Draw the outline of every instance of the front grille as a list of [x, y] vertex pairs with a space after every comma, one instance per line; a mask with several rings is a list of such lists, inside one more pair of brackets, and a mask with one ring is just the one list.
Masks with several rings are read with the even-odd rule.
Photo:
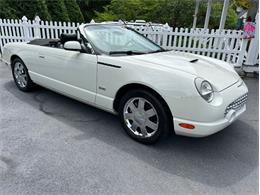
[[248, 98], [248, 93], [245, 94], [237, 99], [227, 106], [226, 110], [225, 111], [225, 115], [232, 109], [237, 111], [238, 110], [240, 109], [245, 105]]

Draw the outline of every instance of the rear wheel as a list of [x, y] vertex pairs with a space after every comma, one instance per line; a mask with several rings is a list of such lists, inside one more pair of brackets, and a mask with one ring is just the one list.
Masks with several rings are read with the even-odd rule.
[[148, 91], [140, 89], [141, 90], [135, 90], [131, 91], [124, 95], [120, 102], [119, 107], [119, 113], [121, 122], [128, 135], [134, 139], [140, 142], [145, 143], [154, 143], [163, 135], [167, 135], [169, 131], [169, 119], [170, 117], [166, 107], [162, 101], [160, 101], [158, 97], [152, 93]]
[[12, 72], [14, 80], [15, 83], [18, 88], [23, 91], [31, 91], [36, 88], [34, 87], [36, 86], [31, 79], [28, 73], [28, 69], [27, 68], [23, 62], [20, 58], [15, 58], [12, 62]]

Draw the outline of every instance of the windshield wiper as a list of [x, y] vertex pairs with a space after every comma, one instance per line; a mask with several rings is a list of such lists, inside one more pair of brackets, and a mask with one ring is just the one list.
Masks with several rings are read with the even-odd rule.
[[159, 49], [154, 51], [148, 52], [149, 53], [153, 53], [166, 52], [171, 50]]
[[144, 52], [134, 51], [128, 50], [130, 51], [111, 51], [110, 50], [109, 55], [118, 54], [125, 54], [129, 55], [140, 54], [138, 55], [143, 54], [147, 54]]

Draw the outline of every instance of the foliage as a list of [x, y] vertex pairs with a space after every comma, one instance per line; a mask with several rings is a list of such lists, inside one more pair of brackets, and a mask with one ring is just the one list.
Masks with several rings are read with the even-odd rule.
[[81, 10], [81, 12], [84, 17], [85, 22], [88, 22], [95, 17], [95, 12], [98, 11], [104, 11], [104, 6], [108, 5], [109, 4], [111, 0], [76, 0]]
[[[105, 7], [103, 12], [96, 12], [96, 20], [100, 21], [113, 20], [120, 20], [118, 19], [130, 20], [143, 19], [143, 20], [161, 23], [167, 23], [171, 26], [178, 27], [192, 27], [194, 11], [195, 9], [195, 0], [154, 0], [150, 1], [146, 0], [112, 0], [110, 4]], [[223, 3], [218, 1], [213, 1], [210, 21], [209, 28], [218, 28], [220, 20]], [[203, 27], [207, 8], [207, 1], [201, 1], [200, 5], [197, 22], [197, 27]], [[235, 28], [237, 20], [235, 11], [230, 7], [228, 13], [226, 24], [226, 28]]]
[[14, 0], [8, 1], [10, 0], [1, 0], [1, 1], [3, 5], [1, 5], [1, 11], [3, 10], [1, 17], [8, 18], [17, 18], [21, 19], [22, 16], [26, 15], [27, 18], [32, 19], [37, 15], [41, 16], [39, 17], [46, 20], [50, 20], [51, 18], [44, 0], [25, 0], [27, 1]]
[[64, 3], [69, 17], [70, 21], [77, 22], [83, 22], [84, 20], [84, 19], [79, 6], [76, 1], [77, 0], [64, 0]]
[[[223, 2], [216, 2], [212, 4], [210, 18], [208, 27], [211, 29], [218, 29], [221, 17], [223, 6]], [[235, 29], [237, 26], [237, 15], [234, 9], [233, 9], [231, 5], [228, 9], [228, 12], [226, 20], [225, 27], [227, 29]], [[198, 18], [197, 24], [198, 23], [197, 27], [202, 28], [203, 28], [204, 24], [207, 7], [207, 2], [203, 2], [200, 4]]]
[[[210, 18], [209, 27], [212, 28], [217, 29], [219, 26], [223, 4], [219, 2], [216, 3], [212, 5], [212, 10]], [[231, 8], [229, 8], [226, 20], [225, 28], [228, 29], [235, 29], [237, 25], [237, 15], [235, 11]]]
[[[37, 15], [43, 20], [51, 20], [51, 16], [48, 10], [47, 3], [46, 5], [45, 0], [36, 0], [37, 5], [38, 3], [37, 13], [33, 14], [36, 15]], [[35, 10], [30, 11], [33, 12], [35, 12]], [[24, 15], [23, 12], [22, 15]], [[33, 19], [32, 17], [31, 19]]]
[[172, 26], [177, 27], [192, 27], [194, 11], [195, 9], [195, 1], [193, 0], [164, 0], [164, 3], [161, 3], [159, 9], [155, 12], [153, 17], [156, 18], [157, 16], [157, 22], [165, 23], [166, 22]]
[[107, 20], [116, 20], [120, 19], [127, 20], [144, 19], [149, 21], [155, 19], [150, 17], [155, 14], [152, 13], [156, 8], [156, 7], [160, 6], [160, 0], [154, 0], [150, 1], [146, 0], [127, 0], [129, 1], [121, 0], [112, 0], [111, 3], [104, 8], [106, 10], [103, 12], [96, 12], [97, 17], [95, 18], [100, 21]]
[[[139, 19], [143, 19], [143, 20], [161, 23], [167, 23], [171, 26], [176, 27], [192, 27], [194, 11], [195, 9], [195, 0], [0, 0], [0, 18], [17, 18], [21, 19], [25, 14], [28, 19], [32, 19], [38, 14], [42, 20], [64, 21], [81, 22], [88, 22], [93, 18], [98, 21], [109, 21], [122, 19], [127, 21]], [[222, 9], [223, 1], [213, 1], [209, 26], [209, 28], [218, 28]], [[233, 10], [231, 5], [228, 12], [228, 14], [225, 28], [235, 28], [237, 22], [235, 9], [233, 4]], [[203, 27], [207, 8], [207, 1], [201, 1], [197, 21], [197, 27]], [[247, 2], [252, 0], [233, 0], [230, 2], [241, 2]]]
[[109, 11], [109, 7], [104, 7], [104, 12], [99, 12], [97, 11], [94, 13], [98, 16], [94, 19], [98, 22], [105, 21], [111, 21], [118, 20], [118, 18], [121, 18], [116, 15], [110, 10]]
[[53, 21], [70, 21], [69, 14], [68, 16], [67, 10], [65, 5], [64, 0], [46, 0], [46, 2], [48, 9], [49, 13], [51, 13], [51, 17]]
[[235, 0], [235, 3], [244, 9], [246, 9], [250, 8], [251, 4], [251, 1], [253, 0]]
[[15, 15], [16, 10], [12, 8], [6, 0], [0, 0], [0, 18], [16, 18], [16, 13]]
[[105, 5], [109, 4], [111, 0], [0, 0], [0, 18], [12, 18], [21, 19], [24, 15], [29, 19], [33, 19], [37, 15], [43, 20], [69, 21], [76, 22], [89, 22], [95, 15], [95, 11], [103, 11]]

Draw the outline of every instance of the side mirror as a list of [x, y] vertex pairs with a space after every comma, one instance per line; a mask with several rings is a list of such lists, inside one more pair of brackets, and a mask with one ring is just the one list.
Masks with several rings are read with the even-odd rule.
[[77, 41], [67, 41], [66, 43], [65, 41], [64, 48], [64, 49], [68, 50], [77, 51], [81, 51], [82, 49], [81, 44]]

